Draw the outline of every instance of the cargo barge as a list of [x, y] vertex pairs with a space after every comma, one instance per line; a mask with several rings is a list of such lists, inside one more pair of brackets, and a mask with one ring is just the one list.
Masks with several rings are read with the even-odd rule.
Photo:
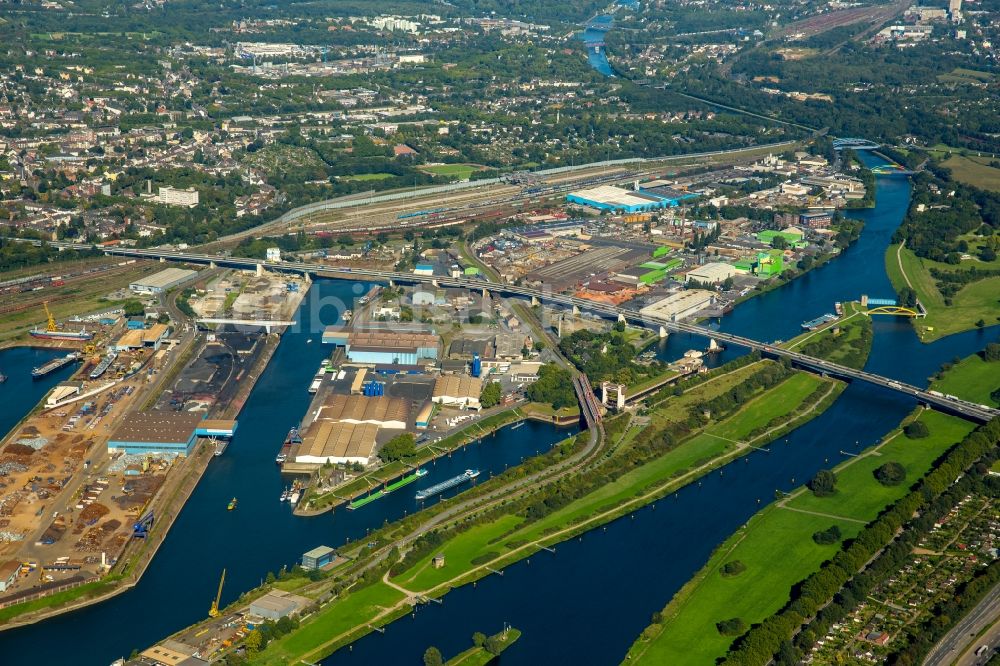
[[77, 331], [61, 330], [44, 330], [35, 328], [29, 331], [30, 336], [40, 339], [53, 340], [88, 341], [94, 337], [93, 334], [84, 330]]
[[32, 369], [32, 378], [37, 379], [42, 378], [72, 362], [79, 360], [80, 356], [77, 352], [73, 352], [64, 356], [53, 359], [42, 365]]
[[420, 468], [410, 474], [405, 475], [392, 483], [370, 494], [350, 502], [347, 507], [351, 511], [362, 507], [402, 487], [411, 483], [424, 476], [428, 473], [425, 469]]
[[831, 313], [827, 313], [814, 319], [802, 323], [801, 326], [804, 330], [812, 331], [825, 324], [838, 318], [837, 315]]
[[462, 474], [419, 491], [415, 494], [416, 500], [423, 500], [427, 498], [441, 493], [447, 490], [478, 477], [481, 472], [477, 469], [468, 469]]

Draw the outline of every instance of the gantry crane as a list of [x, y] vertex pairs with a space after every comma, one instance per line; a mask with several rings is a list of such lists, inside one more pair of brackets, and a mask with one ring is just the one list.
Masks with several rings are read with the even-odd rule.
[[214, 618], [220, 615], [219, 604], [227, 570], [223, 569], [218, 588], [217, 594], [211, 605], [209, 612], [209, 617]]

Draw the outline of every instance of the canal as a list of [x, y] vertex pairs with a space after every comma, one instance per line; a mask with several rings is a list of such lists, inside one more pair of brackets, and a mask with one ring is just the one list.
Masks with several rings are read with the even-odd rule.
[[[448, 594], [443, 604], [426, 607], [325, 660], [323, 664], [419, 663], [421, 653], [432, 643], [449, 656], [468, 646], [473, 631], [496, 632], [508, 621], [526, 633], [503, 657], [505, 664], [617, 662], [650, 618], [705, 562], [714, 548], [772, 498], [776, 489], [790, 489], [839, 459], [841, 449], [872, 444], [913, 408], [913, 402], [889, 391], [855, 382], [827, 412], [771, 447], [771, 454], [756, 453], [649, 507], [560, 546], [555, 554], [541, 553], [508, 569], [503, 577], [493, 576]], [[75, 646], [74, 663], [102, 666], [205, 616], [223, 567], [228, 568], [223, 604], [260, 582], [266, 573], [294, 563], [304, 551], [321, 544], [336, 547], [416, 508], [412, 492], [477, 466], [487, 475], [562, 440], [568, 433], [532, 423], [496, 435], [436, 463], [420, 482], [351, 513], [343, 510], [307, 519], [294, 517], [278, 497], [285, 483], [272, 460], [289, 427], [307, 410], [310, 397], [305, 388], [328, 349], [319, 344], [322, 325], [338, 321], [340, 311], [365, 291], [365, 285], [319, 280], [299, 312], [300, 326], [286, 334], [240, 415], [240, 430], [224, 456], [213, 462], [144, 577], [134, 589], [107, 602], [35, 625], [0, 633], [0, 651], [8, 664], [61, 664], [66, 662], [63, 646]], [[780, 288], [742, 304], [721, 323], [724, 330], [762, 339], [789, 338], [798, 333], [800, 321], [831, 310], [835, 300], [893, 294], [884, 271], [883, 253], [909, 202], [909, 183], [903, 178], [878, 178], [877, 207], [857, 213], [867, 221], [860, 240], [836, 260]], [[921, 385], [943, 361], [977, 351], [996, 331], [972, 331], [921, 346], [907, 321], [887, 318], [875, 323], [875, 344], [867, 369]], [[678, 357], [685, 349], [704, 346], [705, 340], [668, 339]], [[43, 392], [40, 385], [33, 398], [25, 397], [19, 415], [35, 404]], [[226, 512], [226, 504], [233, 495], [239, 498], [239, 510]]]

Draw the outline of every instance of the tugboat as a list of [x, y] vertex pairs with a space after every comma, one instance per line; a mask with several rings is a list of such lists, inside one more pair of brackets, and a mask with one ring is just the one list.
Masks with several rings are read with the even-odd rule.
[[237, 498], [234, 497], [229, 503], [227, 507], [227, 510], [232, 511], [237, 508]]

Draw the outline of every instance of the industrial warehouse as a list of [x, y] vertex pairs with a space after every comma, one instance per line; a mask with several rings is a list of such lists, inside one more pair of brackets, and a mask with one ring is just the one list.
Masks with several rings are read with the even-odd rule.
[[161, 294], [186, 281], [198, 273], [194, 270], [172, 267], [130, 283], [129, 289], [136, 293], [154, 295]]

